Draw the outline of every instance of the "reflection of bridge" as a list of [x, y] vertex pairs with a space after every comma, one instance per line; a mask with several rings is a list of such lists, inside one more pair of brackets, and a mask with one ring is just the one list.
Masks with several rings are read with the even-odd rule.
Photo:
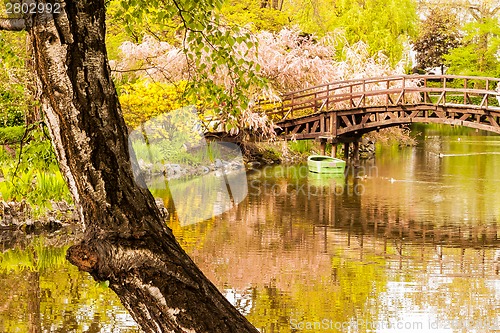
[[[475, 249], [487, 247], [500, 248], [499, 225], [493, 220], [472, 219], [467, 222], [458, 222], [453, 215], [436, 213], [432, 220], [412, 213], [410, 209], [396, 208], [387, 203], [396, 198], [388, 196], [386, 188], [380, 188], [380, 192], [373, 190], [371, 198], [369, 192], [361, 195], [355, 189], [364, 183], [362, 179], [349, 175], [346, 179], [336, 180], [323, 177], [316, 182], [313, 177], [307, 177], [307, 181], [281, 177], [278, 182], [269, 181], [265, 178], [250, 178], [249, 200], [262, 200], [266, 205], [247, 206], [248, 202], [241, 204], [243, 214], [254, 215], [262, 220], [268, 215], [278, 216], [280, 221], [294, 221], [299, 224], [345, 232], [349, 239], [362, 241], [363, 237], [371, 237], [385, 242], [429, 246], [445, 246], [451, 248], [460, 248]], [[229, 220], [239, 220], [243, 218], [239, 216]], [[255, 211], [250, 211], [250, 207]]]
[[262, 101], [255, 108], [261, 112], [266, 112], [279, 128], [277, 133], [285, 138], [299, 140], [314, 139], [324, 143], [346, 143], [353, 142], [356, 151], [359, 139], [365, 133], [387, 127], [410, 124], [415, 122], [426, 123], [438, 123], [463, 126], [500, 133], [499, 79], [495, 78], [457, 76], [439, 76], [403, 75], [401, 76], [361, 79], [335, 82], [285, 94], [280, 102]]

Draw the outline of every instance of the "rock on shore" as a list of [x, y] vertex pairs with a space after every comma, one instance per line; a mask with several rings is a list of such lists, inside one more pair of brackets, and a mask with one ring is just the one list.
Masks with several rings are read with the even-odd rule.
[[79, 221], [77, 213], [73, 206], [63, 201], [61, 202], [51, 201], [52, 209], [42, 217], [38, 218], [34, 218], [33, 213], [33, 209], [30, 204], [23, 200], [20, 202], [12, 202], [0, 201], [0, 230], [20, 230], [30, 234], [36, 234], [44, 232], [54, 232], [70, 225], [77, 225], [75, 222]]

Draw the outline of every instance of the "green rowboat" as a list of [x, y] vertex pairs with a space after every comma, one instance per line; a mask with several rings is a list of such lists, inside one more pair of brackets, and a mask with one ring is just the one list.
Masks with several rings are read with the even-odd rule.
[[347, 163], [343, 160], [327, 156], [317, 155], [312, 155], [308, 157], [308, 168], [310, 172], [321, 173], [335, 174], [344, 173], [345, 168]]

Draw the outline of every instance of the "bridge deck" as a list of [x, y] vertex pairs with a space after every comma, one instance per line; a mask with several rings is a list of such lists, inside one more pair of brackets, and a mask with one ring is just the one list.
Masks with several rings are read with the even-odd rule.
[[277, 133], [289, 139], [327, 139], [333, 142], [346, 142], [367, 132], [383, 128], [416, 122], [427, 123], [438, 123], [465, 126], [497, 133], [500, 133], [500, 100], [499, 85], [500, 79], [479, 77], [404, 75], [400, 76], [342, 81], [309, 88], [285, 94], [279, 103], [271, 101], [261, 101], [257, 104], [256, 111], [265, 112], [278, 127]]

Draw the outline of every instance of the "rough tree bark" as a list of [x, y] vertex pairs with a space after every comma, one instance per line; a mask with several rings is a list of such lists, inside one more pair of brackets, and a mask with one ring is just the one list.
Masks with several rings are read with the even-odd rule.
[[[225, 298], [205, 276], [180, 246], [162, 220], [151, 193], [135, 183], [129, 157], [127, 132], [114, 85], [111, 79], [105, 45], [105, 11], [104, 0], [62, 1], [63, 9], [61, 14], [38, 14], [26, 20], [26, 28], [29, 32], [43, 108], [61, 169], [66, 179], [85, 228], [85, 237], [81, 243], [68, 249], [67, 259], [82, 270], [88, 272], [98, 281], [109, 281], [109, 285], [145, 332], [233, 332], [237, 333], [258, 332]], [[15, 22], [9, 30], [19, 30], [19, 23]], [[7, 29], [10, 23], [2, 21], [2, 28]]]

